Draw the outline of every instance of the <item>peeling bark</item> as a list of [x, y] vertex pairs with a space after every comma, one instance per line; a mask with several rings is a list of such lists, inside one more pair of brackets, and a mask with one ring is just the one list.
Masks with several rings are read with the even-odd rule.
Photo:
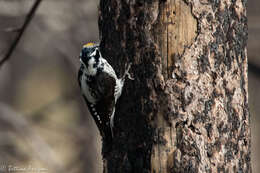
[[203, 173], [220, 172], [251, 172], [250, 157], [250, 135], [248, 101], [247, 55], [246, 48], [247, 35], [246, 0], [240, 0], [142, 0], [138, 1], [120, 0], [101, 0], [99, 10], [99, 24], [102, 53], [113, 66], [118, 74], [123, 74], [126, 63], [133, 62], [131, 71], [135, 77], [135, 81], [127, 81], [122, 95], [116, 106], [114, 137], [113, 144], [103, 143], [104, 172], [111, 173], [139, 173], [199, 172]]

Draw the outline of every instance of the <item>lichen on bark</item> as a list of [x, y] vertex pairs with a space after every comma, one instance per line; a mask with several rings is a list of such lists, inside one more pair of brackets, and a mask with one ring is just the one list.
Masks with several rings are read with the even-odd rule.
[[99, 23], [102, 54], [114, 67], [119, 75], [124, 72], [125, 63], [133, 63], [131, 73], [135, 76], [135, 81], [127, 81], [122, 95], [116, 106], [115, 123], [115, 135], [111, 149], [107, 147], [106, 143], [103, 144], [103, 154], [105, 162], [104, 172], [161, 172], [251, 172], [250, 157], [250, 132], [249, 123], [247, 77], [247, 56], [246, 52], [247, 30], [247, 23], [245, 1], [241, 0], [225, 0], [221, 1], [209, 0], [142, 0], [138, 1], [120, 0], [100, 0]]

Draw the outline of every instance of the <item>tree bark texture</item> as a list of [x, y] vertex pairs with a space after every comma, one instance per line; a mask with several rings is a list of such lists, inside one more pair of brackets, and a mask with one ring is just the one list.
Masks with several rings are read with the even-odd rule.
[[116, 70], [117, 74], [122, 75], [127, 63], [132, 63], [131, 72], [136, 80], [126, 81], [123, 93], [116, 106], [114, 135], [113, 144], [103, 143], [104, 173], [157, 173], [198, 172], [202, 173], [225, 172], [251, 172], [250, 157], [250, 134], [248, 101], [247, 54], [246, 50], [247, 34], [246, 0], [111, 0], [101, 0], [99, 8], [99, 24], [102, 54]]

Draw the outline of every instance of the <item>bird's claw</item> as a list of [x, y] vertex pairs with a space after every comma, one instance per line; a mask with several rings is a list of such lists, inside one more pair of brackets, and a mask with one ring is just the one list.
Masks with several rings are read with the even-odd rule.
[[127, 74], [128, 79], [133, 80], [134, 80], [134, 79], [129, 72], [129, 71], [131, 67], [132, 63], [129, 63], [126, 68], [125, 75], [126, 76]]

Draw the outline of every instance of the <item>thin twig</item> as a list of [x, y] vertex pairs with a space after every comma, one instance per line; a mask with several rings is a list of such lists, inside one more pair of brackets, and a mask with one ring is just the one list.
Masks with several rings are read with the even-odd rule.
[[19, 33], [17, 35], [15, 39], [11, 45], [9, 49], [3, 59], [0, 60], [0, 67], [9, 59], [14, 51], [20, 40], [24, 32], [28, 26], [28, 25], [31, 21], [34, 16], [35, 13], [42, 0], [36, 0], [27, 16], [26, 17], [24, 22]]

